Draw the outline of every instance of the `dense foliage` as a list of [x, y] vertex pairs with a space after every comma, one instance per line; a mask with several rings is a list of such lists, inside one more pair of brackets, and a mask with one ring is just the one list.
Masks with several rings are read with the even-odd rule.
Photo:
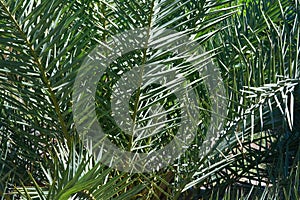
[[[299, 177], [300, 115], [299, 61], [300, 51], [300, 0], [202, 0], [63, 0], [0, 0], [0, 199], [7, 199], [202, 199], [299, 199], [300, 193]], [[162, 64], [174, 69], [187, 80], [187, 88], [191, 87], [197, 95], [197, 106], [201, 120], [195, 122], [197, 126], [196, 137], [185, 153], [168, 167], [152, 173], [132, 173], [116, 170], [98, 162], [89, 145], [83, 142], [74, 122], [72, 93], [76, 75], [85, 58], [97, 46], [105, 46], [111, 37], [124, 31], [143, 27], [147, 28], [149, 35], [154, 29], [157, 36], [148, 38], [149, 45], [157, 38], [164, 44], [184, 36], [189, 38], [207, 53], [194, 62], [186, 62], [179, 56], [167, 50], [160, 51], [147, 48], [130, 52], [122, 56], [112, 63], [100, 80], [97, 88], [95, 104], [99, 122], [113, 143], [126, 150], [147, 153], [168, 144], [176, 136], [180, 122], [180, 104], [172, 93], [175, 82], [166, 86], [153, 84], [134, 93], [129, 103], [130, 115], [142, 129], [151, 133], [148, 138], [138, 140], [123, 133], [112, 119], [110, 101], [114, 84], [128, 71], [144, 64], [151, 66]], [[198, 71], [204, 67], [206, 59], [211, 59], [220, 72], [223, 85], [225, 92], [223, 96], [217, 97], [211, 95], [205, 81], [211, 77], [200, 77]], [[218, 132], [220, 136], [208, 154], [201, 154], [200, 148], [210, 131]], [[155, 103], [166, 110], [168, 115], [160, 121], [147, 112]], [[227, 105], [219, 105], [220, 110], [226, 109], [226, 113], [212, 113], [213, 100], [222, 98]], [[153, 133], [149, 122], [155, 121], [172, 127]], [[214, 122], [217, 127], [209, 128], [215, 114], [224, 117], [224, 123]], [[162, 29], [173, 29], [178, 35], [159, 35]]]

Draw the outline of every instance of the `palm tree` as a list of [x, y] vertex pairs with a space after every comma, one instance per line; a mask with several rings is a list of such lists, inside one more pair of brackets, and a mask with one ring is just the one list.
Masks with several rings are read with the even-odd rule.
[[[126, 0], [84, 1], [80, 0], [64, 1], [60, 0], [52, 1], [24, 0], [16, 1], [0, 0], [0, 187], [0, 198], [5, 199], [198, 199], [227, 199], [238, 196], [248, 199], [299, 199], [299, 141], [298, 106], [300, 101], [298, 84], [299, 70], [299, 0], [233, 1], [210, 0], [200, 1], [193, 0], [133, 1]], [[107, 166], [112, 160], [99, 158], [106, 153], [101, 148], [96, 154], [91, 143], [86, 143], [82, 137], [84, 130], [80, 124], [83, 120], [85, 126], [94, 124], [85, 123], [94, 109], [97, 116], [96, 122], [105, 133], [105, 139], [119, 148], [130, 152], [148, 155], [166, 146], [174, 140], [179, 142], [178, 148], [183, 145], [178, 139], [180, 134], [194, 134], [186, 151], [166, 166], [144, 173], [131, 170], [122, 170]], [[113, 40], [130, 30], [143, 30], [132, 39], [137, 46], [143, 44], [143, 48], [132, 50], [114, 58], [96, 81], [95, 98], [92, 105], [78, 99], [79, 95], [88, 95], [86, 88], [75, 90], [96, 67], [93, 60], [111, 60], [110, 53], [123, 52], [124, 44], [118, 46]], [[140, 78], [153, 82], [145, 86], [140, 83], [129, 96], [115, 90], [116, 86], [136, 68], [146, 73], [131, 75], [134, 82]], [[179, 97], [182, 92], [188, 91], [190, 104], [180, 101]], [[113, 101], [128, 109], [126, 113], [114, 109]], [[126, 123], [127, 119], [135, 122], [129, 126], [119, 126], [120, 122]], [[106, 47], [112, 44], [116, 44], [112, 50]], [[165, 74], [172, 71], [173, 76]], [[204, 152], [204, 146], [210, 148]], [[128, 100], [127, 105], [121, 100]], [[130, 86], [137, 84], [131, 81]], [[217, 71], [217, 76], [211, 76]]]

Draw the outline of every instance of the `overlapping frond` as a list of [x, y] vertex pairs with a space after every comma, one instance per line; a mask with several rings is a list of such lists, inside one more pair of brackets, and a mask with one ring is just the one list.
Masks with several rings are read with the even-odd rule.
[[[280, 197], [289, 196], [298, 197], [299, 177], [299, 57], [300, 32], [299, 25], [299, 0], [242, 1], [196, 0], [155, 0], [151, 1], [123, 0], [88, 1], [74, 0], [62, 1], [18, 0], [0, 0], [0, 197], [7, 198], [16, 193], [26, 199], [115, 199], [193, 199], [204, 197], [230, 196], [231, 187], [254, 185], [249, 191], [257, 190], [258, 194], [273, 197], [277, 190]], [[73, 117], [85, 121], [95, 105], [98, 123], [110, 141], [117, 147], [133, 154], [150, 154], [163, 148], [175, 140], [174, 150], [184, 144], [179, 135], [193, 132], [195, 137], [188, 149], [181, 157], [176, 157], [168, 167], [146, 174], [141, 173], [133, 174], [118, 171], [104, 165], [114, 160], [97, 163], [97, 155], [91, 155], [92, 150], [78, 137], [83, 131]], [[84, 102], [78, 106], [84, 111], [78, 115], [73, 105], [78, 103], [73, 95], [73, 87], [83, 70], [88, 74], [93, 68], [85, 64], [93, 58], [87, 56], [96, 46], [103, 51], [96, 55], [99, 61], [114, 59], [106, 68], [98, 81], [95, 93], [95, 103], [90, 107]], [[115, 35], [119, 35], [119, 41], [127, 41], [121, 34], [127, 31], [143, 29], [142, 34], [130, 39], [135, 43], [143, 43], [143, 48], [130, 50], [118, 57], [110, 57], [110, 53], [119, 53], [132, 46], [111, 41]], [[294, 182], [296, 187], [283, 188], [285, 181]], [[218, 69], [221, 76], [212, 76]], [[275, 171], [270, 166], [279, 164]], [[121, 44], [110, 48], [110, 44]], [[260, 189], [268, 184], [267, 190]], [[217, 137], [209, 139], [209, 134]], [[17, 184], [15, 190], [11, 184]], [[132, 81], [126, 85], [125, 80]], [[204, 147], [210, 147], [207, 152]]]

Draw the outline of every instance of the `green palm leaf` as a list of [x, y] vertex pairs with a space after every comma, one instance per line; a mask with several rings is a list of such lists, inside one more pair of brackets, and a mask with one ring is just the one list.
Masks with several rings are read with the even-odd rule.
[[[204, 199], [229, 198], [233, 195], [239, 196], [239, 185], [246, 189], [247, 199], [262, 198], [299, 198], [299, 125], [298, 121], [299, 89], [299, 1], [281, 0], [230, 1], [208, 0], [203, 1], [189, 0], [140, 1], [118, 0], [92, 1], [70, 0], [66, 1], [10, 0], [0, 0], [0, 198], [49, 199]], [[104, 137], [118, 148], [133, 154], [149, 154], [158, 151], [177, 139], [178, 143], [172, 145], [175, 150], [184, 146], [178, 134], [194, 132], [195, 137], [184, 154], [171, 160], [164, 160], [168, 167], [154, 166], [149, 173], [132, 173], [134, 169], [116, 170], [109, 165], [113, 161], [101, 147], [97, 152], [82, 137], [87, 129], [81, 129], [81, 123], [91, 128], [98, 137], [98, 131], [94, 125], [95, 120], [105, 133]], [[95, 83], [97, 87], [92, 98], [94, 102], [90, 105], [85, 101], [81, 102], [79, 96], [86, 95], [85, 89], [76, 91], [76, 84], [89, 80], [80, 77], [94, 71], [97, 66], [89, 65], [90, 56], [96, 46], [104, 54], [96, 54], [98, 61], [111, 59], [109, 53], [120, 53], [125, 45], [121, 43], [109, 50], [108, 45], [114, 44], [111, 38], [124, 32], [143, 28], [144, 34], [131, 38], [138, 45], [144, 44], [143, 48], [133, 50], [114, 58], [107, 68]], [[176, 93], [194, 92], [194, 102], [183, 105]], [[127, 92], [115, 91], [129, 74], [136, 69], [143, 73], [132, 74], [130, 85], [123, 85]], [[221, 76], [213, 78], [211, 63], [221, 72]], [[90, 123], [86, 123], [94, 111], [97, 117]], [[183, 110], [189, 106], [193, 108], [187, 115]], [[183, 123], [188, 124], [184, 130], [179, 129]], [[126, 159], [119, 162], [126, 166]], [[208, 151], [203, 151], [204, 147], [209, 147]], [[116, 104], [121, 110], [114, 109]], [[93, 142], [100, 142], [93, 137]], [[208, 137], [217, 134], [216, 138]]]

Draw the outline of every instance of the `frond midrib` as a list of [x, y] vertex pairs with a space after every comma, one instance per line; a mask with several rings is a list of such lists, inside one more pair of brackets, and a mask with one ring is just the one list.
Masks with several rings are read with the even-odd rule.
[[22, 37], [22, 38], [25, 42], [26, 46], [29, 48], [31, 56], [32, 56], [34, 61], [40, 72], [41, 77], [42, 81], [45, 85], [48, 91], [56, 113], [58, 118], [58, 120], [61, 126], [64, 137], [69, 141], [69, 136], [66, 124], [63, 118], [58, 102], [58, 100], [51, 86], [50, 81], [47, 76], [44, 68], [36, 51], [26, 35], [26, 34], [22, 29], [20, 25], [17, 21], [15, 17], [9, 10], [9, 9], [2, 0], [0, 0], [0, 4], [1, 6], [9, 17], [15, 27]]

